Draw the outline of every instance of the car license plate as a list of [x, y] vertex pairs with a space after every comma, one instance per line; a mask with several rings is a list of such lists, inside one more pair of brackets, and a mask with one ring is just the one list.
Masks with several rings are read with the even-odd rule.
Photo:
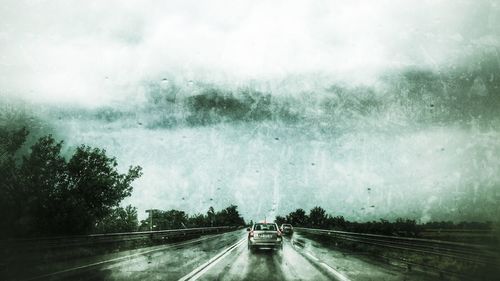
[[260, 238], [264, 238], [267, 239], [272, 238], [272, 235], [268, 234], [260, 234], [259, 236]]

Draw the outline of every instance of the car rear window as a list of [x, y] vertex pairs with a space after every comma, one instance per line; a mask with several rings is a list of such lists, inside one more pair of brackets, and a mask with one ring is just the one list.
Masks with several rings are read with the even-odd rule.
[[255, 224], [254, 229], [255, 230], [271, 231], [275, 231], [277, 230], [275, 224]]

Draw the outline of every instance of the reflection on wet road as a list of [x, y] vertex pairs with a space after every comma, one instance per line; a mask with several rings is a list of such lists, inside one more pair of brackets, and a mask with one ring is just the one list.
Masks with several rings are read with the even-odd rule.
[[[389, 266], [320, 247], [313, 241], [296, 234], [293, 239], [286, 238], [283, 250], [262, 249], [253, 251], [247, 250], [246, 231], [241, 230], [234, 232], [216, 235], [189, 242], [146, 251], [129, 255], [125, 254], [116, 262], [102, 263], [49, 277], [41, 280], [94, 280], [98, 281], [111, 280], [242, 280], [340, 280], [344, 281], [353, 280], [429, 280], [428, 277], [402, 271]], [[296, 242], [300, 240], [300, 246]]]
[[282, 251], [277, 250], [265, 249], [258, 250], [251, 252], [247, 250], [246, 243], [241, 245], [227, 257], [204, 274], [198, 280], [331, 280], [328, 276], [324, 274], [294, 249], [293, 249], [289, 240], [286, 242]]

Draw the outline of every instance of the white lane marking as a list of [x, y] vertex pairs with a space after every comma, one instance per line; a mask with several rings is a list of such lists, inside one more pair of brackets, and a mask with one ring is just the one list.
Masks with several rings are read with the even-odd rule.
[[215, 236], [211, 236], [198, 239], [179, 243], [175, 244], [166, 245], [166, 246], [129, 255], [112, 259], [102, 261], [81, 266], [67, 269], [55, 272], [42, 275], [27, 279], [24, 279], [27, 281], [40, 279], [57, 275], [86, 268], [87, 268], [104, 264], [114, 262], [125, 260], [134, 257], [146, 254], [157, 251], [159, 251], [175, 247], [180, 246], [186, 245], [202, 241], [213, 238], [218, 235], [213, 235]]
[[320, 260], [311, 254], [307, 252], [306, 251], [306, 255], [307, 255], [312, 259], [316, 261], [318, 261]]
[[242, 238], [242, 239], [225, 249], [205, 263], [201, 265], [191, 272], [186, 275], [180, 279], [178, 280], [181, 281], [192, 280], [192, 281], [196, 280], [205, 273], [212, 267], [227, 256], [228, 254], [239, 246], [244, 243], [247, 238]]
[[347, 277], [343, 275], [339, 272], [327, 264], [323, 262], [319, 263], [328, 270], [337, 278], [342, 281], [351, 281]]
[[320, 265], [326, 269], [330, 272], [338, 279], [341, 281], [352, 281], [349, 279], [338, 271], [330, 266], [324, 262], [320, 261], [321, 260], [310, 253], [311, 252], [306, 251], [305, 254], [306, 255]]
[[320, 262], [319, 258], [315, 257], [315, 256], [308, 252], [306, 252], [306, 256], [307, 255], [329, 271], [337, 278], [341, 281], [351, 281], [348, 278], [336, 270], [324, 262]]
[[[342, 281], [351, 281], [350, 279], [345, 276], [335, 269], [330, 266], [324, 262], [320, 261], [320, 259], [311, 254], [309, 251], [304, 251], [305, 255], [306, 255], [317, 263], [322, 266], [330, 272], [337, 278]], [[300, 253], [299, 248], [293, 242], [292, 244], [292, 248], [298, 252]]]

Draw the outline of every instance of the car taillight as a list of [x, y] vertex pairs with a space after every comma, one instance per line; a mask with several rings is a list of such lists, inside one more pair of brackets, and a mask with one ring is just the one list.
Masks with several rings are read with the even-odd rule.
[[249, 237], [254, 237], [254, 232], [252, 231], [249, 232]]
[[277, 231], [277, 236], [280, 237], [281, 237], [282, 233], [279, 231]]

